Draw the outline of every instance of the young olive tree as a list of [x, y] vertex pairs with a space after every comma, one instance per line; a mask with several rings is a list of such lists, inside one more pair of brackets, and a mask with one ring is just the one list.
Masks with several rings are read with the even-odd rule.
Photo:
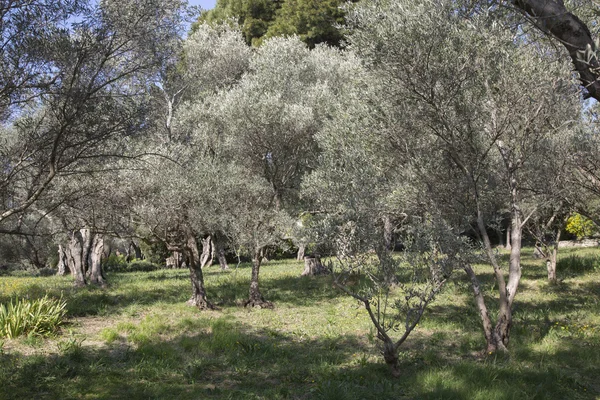
[[[466, 203], [493, 269], [498, 288], [499, 306], [498, 316], [494, 327], [488, 313], [477, 277], [469, 266], [465, 264], [465, 270], [471, 278], [484, 328], [488, 352], [506, 348], [512, 323], [512, 306], [518, 289], [521, 273], [520, 257], [523, 227], [539, 201], [528, 188], [545, 156], [544, 144], [549, 137], [569, 127], [568, 121], [574, 121], [578, 116], [571, 82], [560, 79], [565, 70], [564, 64], [548, 62], [542, 49], [536, 49], [521, 42], [497, 21], [486, 14], [466, 18], [455, 12], [456, 2], [396, 2], [373, 1], [365, 3], [348, 17], [355, 29], [350, 38], [353, 47], [386, 85], [382, 87], [386, 96], [397, 103], [397, 110], [391, 109], [390, 114], [395, 113], [399, 126], [388, 132], [397, 149], [410, 148], [405, 154], [424, 152], [428, 157], [415, 158], [419, 179], [423, 180], [428, 191], [436, 193], [438, 208], [457, 201]], [[492, 246], [487, 230], [485, 209], [491, 195], [502, 197], [506, 209], [510, 210], [511, 252], [507, 276]], [[437, 31], [434, 37], [426, 32]]]
[[[433, 207], [428, 207], [419, 194], [421, 182], [412, 182], [411, 159], [400, 157], [382, 132], [395, 128], [380, 117], [386, 99], [373, 103], [380, 88], [372, 80], [373, 76], [363, 71], [356, 77], [356, 88], [339, 101], [334, 117], [316, 137], [321, 150], [318, 167], [304, 180], [303, 194], [319, 212], [312, 219], [310, 227], [314, 240], [326, 246], [334, 261], [328, 264], [333, 273], [335, 286], [359, 301], [364, 307], [381, 343], [381, 352], [394, 377], [400, 375], [399, 354], [400, 348], [420, 321], [428, 306], [435, 298], [454, 269], [467, 260], [463, 241], [446, 225], [441, 216], [432, 214]], [[386, 218], [392, 216], [397, 220], [393, 235], [403, 247], [401, 253], [394, 253], [386, 233], [387, 228]]]

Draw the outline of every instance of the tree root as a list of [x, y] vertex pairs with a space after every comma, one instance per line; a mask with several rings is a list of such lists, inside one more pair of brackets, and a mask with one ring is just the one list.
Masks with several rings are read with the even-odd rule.
[[275, 305], [271, 302], [267, 301], [263, 299], [249, 299], [245, 302], [244, 303], [244, 307], [248, 307], [262, 309], [273, 309]]

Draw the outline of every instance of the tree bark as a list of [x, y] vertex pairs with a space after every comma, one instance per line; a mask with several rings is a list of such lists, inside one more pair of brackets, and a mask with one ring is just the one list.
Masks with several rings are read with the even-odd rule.
[[[128, 260], [131, 255], [136, 259], [140, 260], [142, 259], [142, 255], [141, 248], [133, 240], [129, 242], [128, 256]], [[131, 249], [133, 249], [133, 252], [131, 252]]]
[[93, 235], [89, 228], [80, 229], [83, 239], [82, 261], [83, 269], [87, 277], [89, 278], [91, 274], [91, 254]]
[[305, 268], [301, 275], [302, 276], [313, 276], [326, 274], [330, 273], [327, 267], [322, 264], [319, 256], [314, 255], [312, 256], [307, 256], [304, 258], [305, 264]]
[[249, 291], [249, 299], [245, 302], [244, 306], [246, 307], [269, 308], [273, 308], [273, 304], [265, 300], [260, 291], [259, 286], [259, 274], [263, 255], [262, 254], [262, 249], [257, 249], [254, 254], [252, 268], [252, 273], [250, 286]]
[[212, 243], [213, 243], [211, 235], [208, 236], [202, 240], [202, 253], [200, 257], [200, 262], [202, 266], [202, 268], [212, 265], [213, 261], [213, 255], [214, 253], [212, 247]]
[[62, 276], [66, 275], [67, 273], [71, 273], [71, 271], [68, 265], [68, 257], [67, 252], [63, 246], [59, 244], [58, 251], [58, 266], [57, 264], [58, 270], [57, 275]]
[[558, 247], [562, 230], [562, 226], [557, 228], [554, 241], [548, 255], [547, 264], [548, 279], [550, 283], [557, 283], [556, 269], [557, 265]]
[[212, 309], [215, 307], [207, 300], [207, 294], [205, 289], [202, 269], [204, 265], [201, 264], [201, 255], [197, 243], [196, 238], [191, 229], [187, 229], [186, 234], [186, 242], [184, 246], [183, 251], [190, 273], [190, 277], [192, 288], [192, 296], [188, 302], [188, 304], [192, 305], [201, 310], [208, 309]]
[[82, 287], [86, 285], [83, 255], [85, 243], [85, 239], [82, 233], [83, 230], [73, 231], [68, 247], [68, 264], [74, 278], [74, 285], [77, 287]]
[[499, 299], [499, 309], [497, 322], [495, 328], [492, 333], [493, 340], [491, 346], [489, 340], [487, 344], [488, 351], [494, 351], [498, 350], [507, 351], [506, 346], [508, 342], [508, 336], [512, 321], [512, 311], [507, 288], [507, 284], [502, 270], [494, 252], [484, 223], [483, 214], [480, 208], [478, 196], [476, 194], [477, 218], [477, 225], [484, 244], [484, 248], [493, 268], [496, 281], [498, 285]]
[[589, 29], [579, 18], [567, 10], [562, 0], [511, 0], [513, 4], [525, 13], [535, 24], [540, 29], [558, 39], [568, 52], [583, 85], [588, 93], [584, 98], [594, 98], [600, 102], [600, 83], [598, 79], [600, 75], [600, 64], [595, 55], [597, 49]]
[[487, 344], [486, 349], [487, 352], [494, 352], [497, 348], [492, 329], [492, 324], [485, 302], [483, 295], [481, 291], [481, 286], [479, 281], [471, 266], [467, 264], [463, 266], [463, 268], [469, 277], [471, 281], [477, 307], [482, 321], [485, 339]]
[[507, 229], [506, 234], [506, 242], [505, 249], [507, 250], [511, 250], [511, 230], [510, 225]]
[[382, 339], [383, 341], [383, 348], [382, 352], [384, 359], [386, 363], [390, 369], [392, 376], [399, 377], [401, 373], [399, 366], [399, 360], [398, 349], [395, 343], [388, 337], [386, 337]]
[[513, 203], [513, 209], [511, 233], [511, 250], [509, 262], [509, 274], [507, 286], [507, 291], [510, 307], [513, 304], [519, 285], [522, 272], [521, 269], [521, 259], [522, 237], [522, 224], [521, 213], [516, 203]]
[[169, 268], [177, 269], [182, 268], [182, 256], [181, 252], [174, 250], [171, 256], [166, 259], [166, 267]]
[[225, 254], [225, 250], [224, 241], [222, 237], [218, 232], [213, 235], [213, 244], [214, 244], [213, 248], [216, 254], [221, 270], [225, 270], [229, 269]]
[[91, 283], [96, 284], [103, 287], [107, 285], [103, 275], [102, 266], [102, 257], [104, 246], [104, 238], [102, 235], [94, 234], [93, 237], [90, 254], [91, 267], [90, 280]]
[[304, 259], [305, 258], [305, 254], [306, 246], [304, 243], [300, 243], [298, 246], [297, 261], [300, 261]]

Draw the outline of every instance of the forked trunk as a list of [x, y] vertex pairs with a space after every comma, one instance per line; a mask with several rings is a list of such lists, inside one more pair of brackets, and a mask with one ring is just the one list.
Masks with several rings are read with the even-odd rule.
[[262, 257], [262, 249], [260, 249], [255, 252], [253, 259], [252, 271], [251, 280], [249, 291], [249, 299], [245, 302], [244, 306], [248, 307], [267, 308], [273, 308], [273, 304], [265, 300], [260, 291], [259, 286], [259, 274], [261, 265]]
[[128, 258], [132, 256], [136, 259], [140, 260], [141, 258], [142, 260], [142, 254], [141, 249], [136, 242], [132, 240], [129, 244], [128, 253]]
[[481, 286], [479, 281], [471, 266], [466, 263], [463, 268], [469, 277], [471, 281], [476, 303], [482, 322], [484, 334], [486, 340], [487, 352], [495, 352], [497, 348], [492, 328], [492, 323], [481, 290]]
[[92, 243], [90, 254], [91, 271], [90, 276], [90, 282], [98, 285], [103, 287], [107, 285], [103, 275], [102, 266], [102, 257], [104, 246], [104, 239], [102, 235], [95, 234], [93, 238]]
[[166, 266], [168, 268], [178, 269], [182, 267], [183, 259], [181, 252], [175, 250], [171, 253], [173, 254], [165, 260]]
[[[490, 241], [483, 218], [483, 214], [479, 208], [479, 204], [477, 202], [477, 225], [484, 244], [484, 249], [492, 265], [494, 271], [494, 275], [498, 286], [499, 300], [499, 309], [497, 323], [493, 330], [491, 328], [491, 320], [485, 306], [484, 300], [479, 288], [479, 283], [472, 269], [469, 268], [465, 270], [471, 279], [473, 290], [476, 296], [476, 302], [482, 319], [484, 332], [486, 339], [487, 351], [492, 352], [499, 350], [505, 350], [508, 343], [509, 334], [512, 322], [512, 315], [511, 310], [512, 300], [509, 287], [515, 287], [513, 269], [513, 254], [511, 249], [511, 270], [508, 283], [506, 281], [504, 275]], [[519, 224], [518, 232], [514, 232], [514, 225], [512, 228], [512, 247], [515, 248], [515, 240], [518, 239], [518, 246], [513, 250], [518, 252], [519, 270], [520, 272], [520, 238], [521, 232]], [[513, 218], [513, 226], [515, 221]]]
[[213, 309], [214, 307], [208, 300], [204, 284], [201, 260], [201, 256], [197, 244], [195, 236], [191, 230], [185, 233], [187, 237], [184, 249], [184, 254], [186, 258], [186, 262], [190, 272], [190, 276], [192, 287], [192, 296], [188, 302], [190, 304], [202, 310], [205, 309]]
[[85, 239], [82, 234], [83, 230], [73, 231], [68, 247], [68, 265], [72, 272], [74, 280], [74, 285], [78, 287], [82, 287], [86, 285], [83, 255], [85, 243]]

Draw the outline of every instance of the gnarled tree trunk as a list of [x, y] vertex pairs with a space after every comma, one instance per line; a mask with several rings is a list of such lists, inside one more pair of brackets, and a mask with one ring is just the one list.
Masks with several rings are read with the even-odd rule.
[[182, 268], [183, 258], [183, 257], [180, 251], [174, 250], [171, 256], [166, 259], [166, 267], [169, 268], [177, 269]]
[[315, 255], [311, 255], [304, 258], [305, 263], [305, 267], [303, 272], [302, 272], [301, 276], [313, 276], [327, 274], [330, 272], [328, 268], [322, 264], [319, 256]]
[[93, 237], [90, 253], [90, 282], [104, 287], [106, 284], [102, 269], [102, 257], [104, 246], [104, 236], [96, 234]]
[[196, 237], [191, 229], [186, 229], [186, 241], [183, 247], [183, 253], [186, 259], [186, 262], [190, 272], [190, 276], [192, 287], [192, 296], [188, 302], [190, 304], [195, 306], [200, 309], [212, 309], [215, 307], [207, 300], [207, 294], [205, 289], [202, 269], [201, 256], [197, 243]]
[[298, 246], [297, 261], [300, 261], [304, 259], [305, 258], [305, 254], [306, 246], [304, 243], [300, 243]]
[[85, 263], [83, 258], [84, 252], [84, 247], [86, 246], [87, 240], [84, 234], [87, 230], [81, 229], [72, 233], [68, 248], [68, 265], [74, 277], [74, 285], [78, 287], [82, 287], [86, 285]]
[[213, 257], [214, 253], [212, 245], [213, 241], [210, 235], [202, 240], [202, 253], [200, 257], [200, 263], [202, 266], [202, 268], [212, 265], [213, 261]]
[[260, 291], [259, 286], [259, 275], [262, 259], [263, 258], [262, 249], [259, 249], [255, 251], [253, 259], [251, 281], [249, 291], [249, 299], [245, 302], [244, 306], [248, 307], [267, 308], [272, 308], [273, 304], [265, 300]]
[[63, 246], [59, 244], [58, 251], [58, 264], [57, 266], [58, 270], [57, 275], [62, 276], [66, 275], [67, 273], [71, 273], [71, 271], [68, 265], [68, 259], [67, 252]]
[[229, 269], [225, 254], [225, 249], [224, 240], [221, 234], [215, 233], [213, 236], [213, 248], [216, 254], [221, 270]]

